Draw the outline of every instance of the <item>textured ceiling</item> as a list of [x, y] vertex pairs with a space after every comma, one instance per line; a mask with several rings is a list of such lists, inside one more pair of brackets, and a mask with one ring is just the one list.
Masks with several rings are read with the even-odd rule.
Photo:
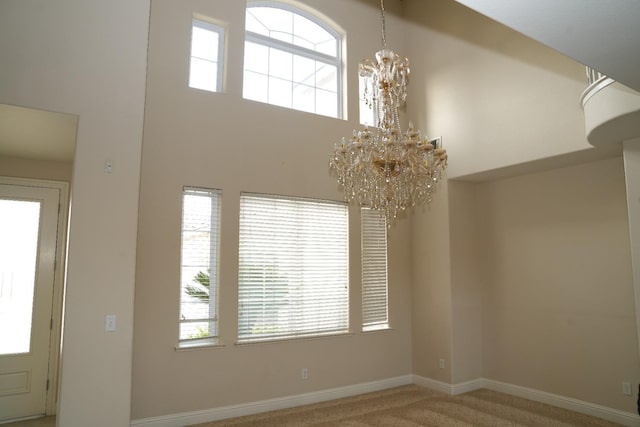
[[636, 0], [456, 0], [460, 3], [558, 51], [594, 69], [635, 90], [640, 92], [640, 1]]

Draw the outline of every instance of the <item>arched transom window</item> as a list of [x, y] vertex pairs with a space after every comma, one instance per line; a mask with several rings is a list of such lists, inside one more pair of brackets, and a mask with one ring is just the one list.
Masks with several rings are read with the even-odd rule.
[[341, 46], [340, 35], [327, 24], [316, 17], [291, 5], [274, 2], [253, 1], [248, 3], [246, 10], [246, 30], [244, 64], [243, 98], [336, 118], [342, 118], [341, 97]]

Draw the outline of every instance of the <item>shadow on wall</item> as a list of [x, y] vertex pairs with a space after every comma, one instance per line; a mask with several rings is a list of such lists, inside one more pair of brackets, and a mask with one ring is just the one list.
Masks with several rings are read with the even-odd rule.
[[[424, 27], [460, 40], [540, 68], [544, 68], [554, 73], [579, 81], [587, 81], [582, 67], [567, 67], [566, 62], [577, 64], [573, 59], [557, 53], [552, 49], [517, 32], [453, 0], [403, 0], [392, 2], [387, 1], [384, 6], [387, 13], [401, 16], [412, 24]], [[376, 0], [354, 0], [379, 8], [381, 4]], [[434, 52], [424, 52], [425, 56]], [[369, 23], [375, 25], [380, 23]]]

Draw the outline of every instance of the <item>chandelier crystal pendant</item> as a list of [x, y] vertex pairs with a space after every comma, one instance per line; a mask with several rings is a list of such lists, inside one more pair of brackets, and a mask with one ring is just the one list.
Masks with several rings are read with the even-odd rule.
[[386, 218], [386, 224], [390, 227], [402, 212], [417, 205], [430, 204], [432, 195], [447, 168], [447, 155], [439, 139], [429, 140], [409, 122], [407, 130], [403, 132], [400, 126], [398, 108], [406, 102], [409, 71], [409, 61], [386, 47], [386, 37], [384, 0], [381, 0], [382, 32], [383, 49], [376, 53], [375, 61], [365, 60], [359, 67], [359, 75], [364, 79], [365, 85], [364, 95], [366, 104], [373, 109], [375, 123], [374, 127], [365, 126], [353, 131], [353, 136], [336, 144], [329, 163], [331, 173], [345, 193], [346, 201], [377, 210]]

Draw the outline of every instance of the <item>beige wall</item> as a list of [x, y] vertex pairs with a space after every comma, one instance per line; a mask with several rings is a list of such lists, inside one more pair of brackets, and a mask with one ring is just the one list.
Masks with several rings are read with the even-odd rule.
[[441, 136], [451, 159], [448, 174], [449, 178], [458, 178], [569, 153], [576, 154], [583, 150], [592, 150], [586, 140], [584, 133], [584, 115], [580, 107], [579, 98], [586, 86], [584, 66], [453, 1], [445, 0], [405, 0], [405, 16], [409, 23], [405, 28], [407, 40], [421, 41], [407, 44], [409, 50], [403, 53], [410, 58], [413, 70], [408, 101], [409, 116], [432, 136]]
[[483, 258], [484, 250], [478, 208], [476, 184], [458, 181], [450, 181], [448, 205], [450, 216], [450, 244], [452, 319], [452, 383], [457, 384], [483, 377], [483, 311], [483, 295], [486, 283], [485, 264]]
[[[558, 170], [558, 164], [575, 164], [612, 155], [588, 149], [579, 97], [585, 87], [583, 66], [454, 2], [407, 0], [405, 4], [406, 36], [421, 43], [406, 43], [413, 69], [407, 112], [419, 127], [442, 138], [450, 156], [449, 181], [426, 212], [415, 215], [412, 223], [413, 295], [413, 373], [456, 385], [482, 377], [634, 412], [633, 398], [621, 394], [622, 381], [637, 382], [639, 370], [625, 206], [624, 181], [619, 157]], [[467, 178], [483, 181], [502, 170], [516, 178], [477, 184], [459, 180]], [[446, 368], [438, 369], [438, 359], [445, 358]], [[531, 174], [535, 168], [552, 171]]]
[[[408, 222], [399, 224], [390, 239], [390, 306], [392, 330], [372, 333], [360, 333], [360, 247], [358, 210], [350, 209], [351, 332], [348, 336], [236, 346], [235, 341], [237, 326], [238, 223], [240, 191], [248, 191], [339, 200], [344, 199], [328, 172], [328, 158], [334, 143], [357, 127], [357, 62], [379, 50], [378, 25], [347, 38], [349, 116], [356, 120], [333, 119], [243, 100], [241, 96], [244, 2], [233, 0], [211, 2], [158, 0], [152, 1], [147, 96], [143, 150], [136, 285], [133, 391], [133, 419], [242, 403], [391, 378], [411, 373], [411, 320], [409, 311], [411, 284]], [[220, 296], [220, 334], [224, 347], [177, 352], [181, 194], [184, 185], [222, 189]], [[187, 88], [190, 23], [195, 13], [226, 23], [228, 34], [226, 93], [211, 93]], [[320, 0], [307, 3], [336, 21], [337, 25], [352, 35], [362, 20], [378, 23], [379, 11], [365, 3]], [[309, 380], [300, 380], [301, 367], [309, 368]], [[390, 28], [397, 29], [398, 20], [390, 16]]]
[[[434, 196], [432, 206], [428, 208], [417, 209], [412, 218], [412, 248], [411, 252], [413, 281], [411, 310], [412, 314], [412, 338], [413, 374], [447, 383], [452, 381], [451, 370], [452, 311], [451, 291], [451, 260], [450, 255], [448, 191], [447, 182], [441, 182], [441, 187]], [[444, 369], [439, 367], [439, 359], [444, 359]]]
[[[12, 41], [1, 46], [0, 102], [79, 115], [77, 152], [74, 170], [59, 426], [126, 426], [133, 419], [293, 394], [413, 373], [454, 384], [478, 375], [633, 412], [633, 400], [620, 394], [621, 381], [640, 382], [624, 201], [619, 158], [483, 184], [452, 182], [442, 187], [432, 206], [395, 228], [390, 243], [392, 332], [359, 334], [359, 268], [355, 262], [351, 276], [352, 336], [275, 344], [235, 346], [238, 197], [240, 190], [341, 199], [327, 172], [326, 160], [334, 141], [350, 133], [356, 122], [321, 118], [241, 100], [243, 2], [232, 0], [153, 1], [151, 22], [144, 150], [138, 230], [138, 187], [149, 1], [10, 0], [0, 2], [0, 38]], [[406, 0], [387, 4], [391, 16], [388, 29], [390, 46], [411, 59], [413, 69], [408, 111], [415, 124], [433, 135], [442, 135], [451, 158], [450, 177], [461, 177], [587, 149], [578, 98], [584, 86], [581, 66], [454, 3], [442, 0]], [[180, 192], [183, 184], [223, 188], [221, 299], [223, 348], [176, 352]], [[194, 11], [229, 24], [226, 90], [222, 95], [187, 89], [189, 23]], [[379, 48], [377, 1], [309, 0], [348, 33], [348, 117], [357, 118], [356, 64]], [[352, 210], [352, 263], [359, 258], [358, 223]], [[118, 332], [104, 333], [104, 314], [118, 314]], [[136, 282], [133, 388], [131, 393], [133, 314], [134, 273]], [[104, 161], [114, 161], [114, 174], [103, 174]], [[309, 367], [310, 380], [299, 381], [300, 367]], [[408, 24], [394, 18], [403, 8]], [[440, 357], [446, 360], [445, 370], [437, 368]]]
[[[399, 375], [411, 364], [413, 374], [453, 384], [484, 377], [551, 392], [630, 411], [628, 399], [619, 392], [622, 380], [636, 381], [637, 350], [629, 355], [619, 371], [592, 375], [587, 372], [601, 369], [599, 360], [586, 360], [581, 369], [559, 379], [554, 374], [573, 364], [571, 357], [558, 358], [558, 365], [547, 378], [518, 377], [530, 369], [518, 347], [525, 337], [512, 335], [500, 345], [492, 338], [513, 321], [508, 316], [497, 321], [493, 301], [509, 297], [510, 282], [496, 290], [492, 240], [498, 232], [492, 206], [485, 204], [486, 189], [501, 182], [482, 184], [454, 181], [442, 186], [431, 208], [420, 210], [392, 234], [392, 314], [397, 328], [391, 333], [253, 346], [235, 346], [238, 194], [242, 190], [340, 199], [332, 183], [326, 180], [326, 156], [333, 141], [350, 132], [354, 122], [339, 122], [241, 100], [241, 57], [236, 53], [243, 34], [234, 23], [242, 17], [243, 6], [219, 1], [214, 10], [201, 3], [153, 1], [141, 196], [136, 308], [136, 332], [134, 364], [133, 419], [274, 397]], [[588, 150], [577, 100], [584, 86], [582, 66], [453, 3], [407, 1], [404, 7], [411, 23], [390, 47], [411, 58], [413, 69], [408, 116], [435, 135], [443, 135], [451, 157], [450, 177], [460, 177]], [[180, 206], [180, 192], [183, 184], [223, 188], [221, 302], [223, 348], [177, 352], [177, 300]], [[229, 23], [226, 93], [215, 95], [186, 88], [189, 21], [195, 12]], [[355, 15], [362, 12], [375, 19], [376, 10], [369, 10], [364, 2], [351, 2], [349, 12], [335, 13], [333, 2], [310, 2], [349, 32]], [[349, 68], [378, 47], [364, 45], [369, 30], [361, 29], [358, 38], [348, 38]], [[601, 346], [609, 342], [569, 331], [576, 351], [586, 346]], [[352, 271], [352, 318], [357, 326], [359, 271]], [[551, 273], [557, 281], [584, 274], [574, 264], [565, 270]], [[513, 249], [504, 265], [512, 269], [530, 260], [517, 257], [522, 251]], [[552, 185], [570, 194], [559, 170], [552, 173]], [[621, 344], [627, 331], [611, 348], [610, 355], [636, 348]], [[616, 241], [621, 263], [629, 262], [623, 240]], [[310, 382], [299, 382], [300, 367], [310, 367]], [[569, 316], [573, 303], [562, 301], [557, 309]], [[353, 362], [364, 355], [378, 355], [368, 365]], [[354, 98], [355, 80], [348, 76], [349, 100]], [[554, 337], [541, 352], [556, 351]], [[202, 369], [205, 365], [226, 366], [224, 371]], [[506, 373], [495, 367], [507, 366], [505, 360], [516, 367]], [[404, 36], [427, 42], [403, 44]], [[281, 130], [293, 121], [297, 124], [283, 136]], [[539, 175], [524, 175], [518, 187]], [[238, 389], [218, 392], [232, 381]], [[357, 116], [353, 103], [348, 104], [349, 117]], [[530, 192], [514, 189], [512, 194], [522, 197]], [[617, 274], [616, 267], [606, 266], [607, 273]], [[352, 239], [357, 242], [358, 230], [354, 225]], [[555, 361], [539, 355], [547, 366]], [[588, 237], [592, 231], [588, 226], [581, 231]], [[591, 176], [581, 172], [586, 186]], [[409, 235], [410, 249], [401, 243]], [[352, 259], [358, 258], [358, 248], [352, 249]], [[620, 281], [621, 293], [630, 284]], [[409, 326], [406, 307], [412, 307]], [[439, 369], [439, 359], [445, 359], [445, 368]], [[608, 392], [598, 389], [605, 382]]]
[[623, 165], [620, 157], [552, 171], [524, 176], [480, 185], [477, 193], [483, 245], [480, 255], [484, 254], [488, 272], [484, 298], [484, 371], [487, 378], [541, 390], [635, 413], [635, 398], [621, 394], [621, 382], [639, 383], [640, 368], [637, 344]]
[[[96, 426], [129, 426], [134, 282], [140, 152], [141, 146], [149, 1], [60, 0], [55, 2], [40, 0], [7, 0], [0, 3], [0, 56], [2, 60], [0, 79], [0, 103], [74, 114], [79, 116], [76, 152], [73, 173], [69, 244], [58, 424], [65, 427]], [[118, 331], [106, 334], [104, 330], [104, 314], [116, 314]], [[103, 172], [105, 160], [114, 161], [114, 172], [110, 176]]]
[[12, 157], [0, 156], [0, 176], [4, 176], [26, 178], [61, 181], [70, 182], [72, 174], [72, 163], [54, 161], [38, 160]]

